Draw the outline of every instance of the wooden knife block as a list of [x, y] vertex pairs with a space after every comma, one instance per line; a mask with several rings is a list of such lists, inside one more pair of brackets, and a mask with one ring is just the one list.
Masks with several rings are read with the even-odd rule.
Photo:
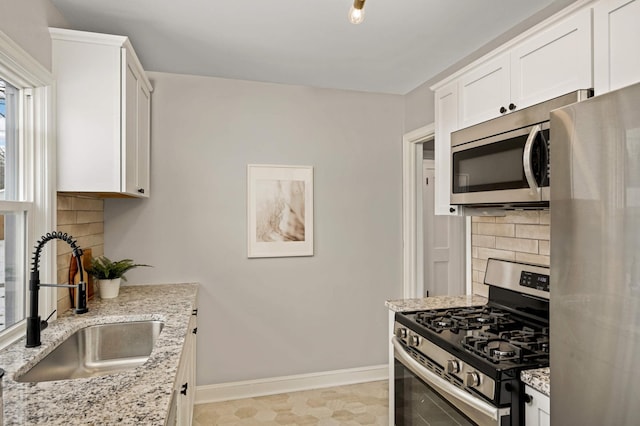
[[[91, 276], [85, 271], [91, 266], [92, 253], [92, 249], [84, 249], [81, 258], [81, 263], [83, 270], [83, 274], [84, 280], [87, 284], [87, 298], [88, 300], [92, 298], [94, 294], [94, 281], [93, 276]], [[69, 284], [77, 284], [80, 280], [80, 272], [75, 258], [72, 253], [70, 256], [69, 271]], [[77, 289], [69, 288], [69, 294], [72, 308], [74, 308], [77, 295]]]

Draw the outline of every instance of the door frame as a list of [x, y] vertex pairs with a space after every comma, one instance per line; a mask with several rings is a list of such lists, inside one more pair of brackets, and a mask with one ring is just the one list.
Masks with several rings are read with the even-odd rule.
[[[423, 237], [422, 212], [422, 187], [417, 184], [423, 181], [417, 177], [418, 169], [422, 175], [422, 144], [435, 137], [435, 124], [431, 123], [403, 135], [403, 271], [403, 299], [422, 297], [424, 296], [417, 291], [424, 286]], [[472, 294], [471, 235], [471, 217], [466, 217], [464, 226], [465, 244], [464, 262], [465, 266], [465, 288], [467, 294]]]
[[418, 169], [422, 174], [422, 144], [428, 140], [435, 137], [435, 124], [431, 123], [403, 135], [403, 298], [417, 298], [418, 283], [423, 282], [423, 267], [422, 202], [422, 187], [418, 186], [417, 173]]

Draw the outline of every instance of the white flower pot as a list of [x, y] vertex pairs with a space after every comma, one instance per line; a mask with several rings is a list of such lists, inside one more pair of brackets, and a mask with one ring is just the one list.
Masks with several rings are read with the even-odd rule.
[[114, 298], [118, 296], [121, 282], [121, 278], [117, 278], [110, 280], [99, 280], [99, 285], [100, 297], [103, 299]]

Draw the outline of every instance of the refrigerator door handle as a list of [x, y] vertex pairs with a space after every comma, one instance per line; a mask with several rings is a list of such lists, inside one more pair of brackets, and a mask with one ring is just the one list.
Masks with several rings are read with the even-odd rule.
[[541, 132], [542, 128], [540, 124], [539, 124], [532, 127], [524, 147], [523, 156], [523, 164], [525, 176], [528, 184], [531, 189], [539, 193], [541, 190], [536, 180], [532, 166], [532, 155], [533, 145], [535, 141], [537, 135]]

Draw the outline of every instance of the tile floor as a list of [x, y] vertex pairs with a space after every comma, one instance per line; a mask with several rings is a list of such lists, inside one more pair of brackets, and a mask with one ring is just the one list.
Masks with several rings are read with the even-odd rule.
[[289, 425], [347, 426], [356, 425], [373, 425], [384, 426], [388, 425], [388, 386], [386, 380], [373, 382], [260, 397], [214, 403], [196, 405], [194, 409], [193, 426], [226, 425], [272, 425], [276, 426]]

